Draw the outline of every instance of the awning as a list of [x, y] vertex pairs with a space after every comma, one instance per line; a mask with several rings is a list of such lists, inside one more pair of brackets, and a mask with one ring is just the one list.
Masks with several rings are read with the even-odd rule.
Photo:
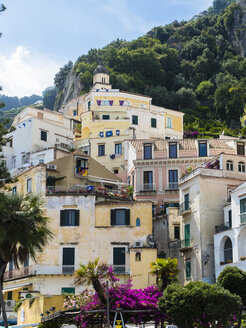
[[3, 292], [15, 290], [20, 289], [23, 287], [30, 286], [33, 284], [29, 282], [30, 283], [25, 283], [16, 285], [10, 286], [3, 288]]

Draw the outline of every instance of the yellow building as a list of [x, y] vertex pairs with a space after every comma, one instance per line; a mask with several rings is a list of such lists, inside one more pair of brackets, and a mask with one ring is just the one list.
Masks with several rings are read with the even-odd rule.
[[94, 72], [93, 87], [89, 93], [71, 101], [60, 110], [65, 113], [81, 121], [81, 130], [75, 140], [75, 147], [81, 149], [89, 154], [110, 170], [124, 179], [126, 179], [125, 170], [124, 153], [122, 141], [126, 139], [147, 139], [152, 137], [159, 138], [173, 138], [178, 139], [183, 137], [183, 113], [152, 105], [152, 98], [145, 96], [115, 89], [110, 85], [109, 72], [103, 65], [99, 65]]
[[127, 194], [115, 187], [120, 185], [120, 179], [101, 165], [84, 153], [77, 151], [69, 155], [46, 164], [41, 164], [31, 168], [18, 177], [18, 181], [12, 184], [12, 191], [22, 193], [20, 194], [32, 192], [43, 194], [45, 201], [46, 215], [51, 218], [50, 227], [55, 236], [41, 254], [37, 256], [37, 264], [29, 258], [19, 270], [15, 270], [11, 262], [8, 267], [4, 277], [4, 298], [14, 302], [20, 297], [35, 298], [33, 310], [31, 316], [26, 303], [21, 306], [18, 316], [18, 323], [25, 324], [40, 322], [40, 313], [49, 309], [49, 300], [55, 296], [55, 301], [59, 310], [62, 302], [58, 296], [66, 292], [76, 293], [86, 286], [75, 287], [73, 281], [73, 274], [80, 264], [85, 264], [98, 257], [104, 262], [112, 266], [123, 283], [132, 275], [134, 288], [143, 288], [154, 283], [154, 278], [150, 273], [150, 262], [156, 260], [156, 251], [152, 235], [152, 202], [137, 202], [127, 198]]

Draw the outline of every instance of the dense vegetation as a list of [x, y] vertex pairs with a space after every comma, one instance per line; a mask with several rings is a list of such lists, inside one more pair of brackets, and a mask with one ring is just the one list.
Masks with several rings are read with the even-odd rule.
[[[73, 67], [74, 74], [78, 76], [83, 86], [82, 93], [88, 91], [92, 84], [93, 72], [98, 63], [102, 61], [109, 70], [113, 87], [152, 96], [154, 104], [186, 112], [185, 118], [186, 130], [209, 131], [213, 133], [225, 131], [230, 133], [228, 127], [235, 128], [240, 128], [240, 117], [244, 112], [246, 76], [246, 58], [238, 55], [232, 45], [232, 41], [229, 33], [234, 27], [234, 12], [238, 11], [243, 15], [242, 8], [231, 0], [215, 0], [211, 8], [189, 21], [175, 21], [170, 25], [155, 27], [144, 36], [129, 42], [122, 40], [114, 41], [102, 49], [91, 49], [87, 55], [80, 56]], [[60, 94], [63, 90], [66, 78], [70, 71], [72, 66], [70, 62], [61, 69], [55, 78], [55, 84]]]

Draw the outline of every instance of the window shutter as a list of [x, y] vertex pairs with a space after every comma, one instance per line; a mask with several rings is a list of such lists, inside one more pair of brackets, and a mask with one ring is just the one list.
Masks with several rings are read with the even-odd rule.
[[75, 210], [75, 226], [79, 226], [79, 210]]
[[65, 226], [66, 225], [65, 222], [66, 218], [66, 214], [65, 210], [61, 210], [60, 213], [60, 226]]
[[111, 209], [111, 225], [116, 225], [116, 210], [115, 209]]
[[130, 225], [130, 209], [126, 209], [125, 212], [125, 223], [126, 225]]

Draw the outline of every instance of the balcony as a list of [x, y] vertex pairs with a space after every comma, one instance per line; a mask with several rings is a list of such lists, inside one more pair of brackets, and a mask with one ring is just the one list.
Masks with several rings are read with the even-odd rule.
[[190, 250], [192, 248], [191, 244], [190, 239], [184, 239], [186, 240], [182, 240], [178, 241], [178, 250], [182, 252]]
[[123, 274], [121, 275], [126, 275], [130, 274], [130, 270], [128, 266], [126, 265], [112, 265], [114, 273], [119, 275]]
[[155, 184], [151, 183], [145, 183], [141, 185], [140, 186], [140, 192], [154, 192], [156, 191], [156, 187]]
[[72, 275], [78, 268], [78, 266], [72, 265], [64, 265], [50, 266], [42, 265], [36, 265], [32, 266], [26, 267], [16, 270], [6, 271], [4, 275], [4, 281], [13, 280], [22, 278], [35, 275], [50, 275], [48, 274], [55, 275]]
[[185, 203], [181, 203], [179, 207], [179, 215], [184, 215], [191, 212], [191, 206], [190, 202], [183, 202]]
[[220, 225], [216, 225], [215, 228], [215, 232], [217, 233], [221, 233], [219, 232], [225, 231], [231, 228], [230, 224], [228, 223], [230, 222], [226, 222], [226, 223]]
[[171, 182], [167, 184], [165, 189], [168, 191], [178, 191], [178, 182]]

